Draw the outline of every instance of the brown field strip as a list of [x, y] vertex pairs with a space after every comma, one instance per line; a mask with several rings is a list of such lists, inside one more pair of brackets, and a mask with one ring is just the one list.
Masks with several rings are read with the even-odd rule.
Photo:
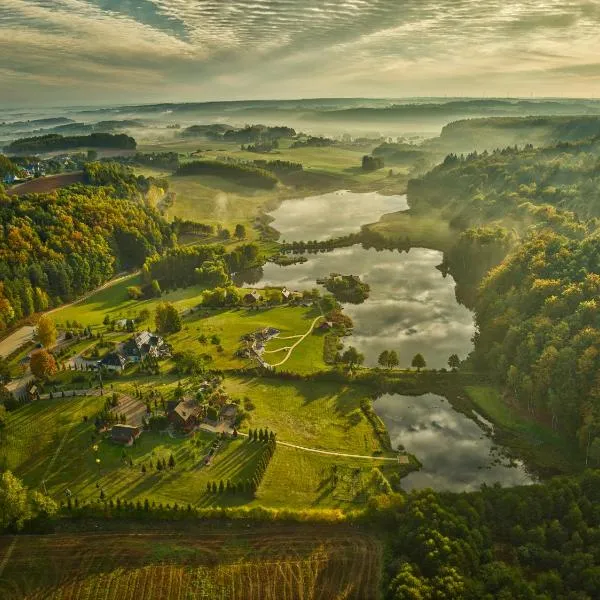
[[[137, 533], [64, 533], [41, 536], [20, 536], [0, 579], [0, 597], [5, 600], [142, 600], [337, 600], [377, 600], [379, 593], [382, 548], [377, 538], [345, 526], [324, 529], [311, 525], [277, 526], [266, 528], [246, 528], [239, 523], [233, 528], [224, 526], [222, 531], [199, 531], [192, 533], [141, 532]], [[8, 538], [0, 538], [0, 553], [4, 554], [12, 541]]]

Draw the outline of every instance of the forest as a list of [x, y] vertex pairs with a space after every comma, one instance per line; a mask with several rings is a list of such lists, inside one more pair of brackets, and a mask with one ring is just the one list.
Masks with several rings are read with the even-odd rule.
[[116, 196], [112, 187], [97, 187], [79, 185], [50, 193], [19, 197], [6, 195], [0, 185], [0, 327], [0, 331], [24, 317], [70, 301], [105, 282], [119, 271], [142, 266], [147, 257], [174, 244], [171, 228], [154, 210], [138, 202]]
[[135, 149], [137, 145], [135, 139], [125, 134], [93, 133], [86, 136], [63, 136], [59, 134], [49, 134], [19, 139], [15, 140], [5, 147], [5, 151], [17, 153], [26, 153], [49, 152], [59, 150], [65, 150], [84, 147], [97, 148]]
[[392, 550], [387, 566], [387, 599], [392, 600], [425, 600], [461, 598], [467, 600], [571, 600], [595, 598], [600, 586], [600, 474], [590, 471], [579, 478], [555, 479], [544, 485], [505, 489], [484, 486], [481, 491], [461, 494], [441, 493], [425, 490], [410, 494], [403, 505], [394, 512], [394, 523], [388, 526], [393, 531]]
[[276, 186], [278, 182], [277, 177], [270, 172], [264, 169], [239, 163], [210, 160], [211, 161], [193, 161], [180, 165], [176, 172], [176, 175], [184, 176], [189, 175], [211, 175], [225, 177], [242, 185], [252, 187], [270, 189]]
[[427, 175], [409, 182], [409, 203], [416, 214], [438, 209], [457, 231], [457, 240], [446, 253], [442, 268], [452, 273], [457, 282], [457, 297], [474, 309], [478, 328], [472, 363], [480, 371], [489, 375], [504, 389], [518, 408], [543, 420], [576, 443], [591, 465], [600, 461], [600, 379], [596, 376], [600, 365], [600, 324], [597, 305], [600, 288], [600, 241], [598, 230], [600, 211], [600, 181], [597, 168], [600, 146], [597, 141], [585, 141], [573, 144], [562, 143], [545, 148], [509, 148], [465, 156], [450, 155]]

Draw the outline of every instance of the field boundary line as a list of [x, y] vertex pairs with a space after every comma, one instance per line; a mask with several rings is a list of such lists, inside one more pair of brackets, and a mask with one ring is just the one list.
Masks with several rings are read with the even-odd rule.
[[0, 577], [2, 577], [4, 571], [10, 559], [18, 540], [18, 536], [14, 536], [5, 554], [5, 555], [0, 563]]
[[60, 441], [58, 446], [55, 451], [51, 459], [49, 464], [44, 473], [41, 480], [44, 487], [45, 494], [46, 490], [45, 482], [65, 443], [73, 427], [73, 425], [67, 429], [67, 430]]

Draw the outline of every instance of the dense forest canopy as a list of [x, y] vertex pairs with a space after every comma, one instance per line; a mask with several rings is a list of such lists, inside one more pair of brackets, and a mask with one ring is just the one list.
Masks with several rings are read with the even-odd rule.
[[86, 186], [80, 185], [45, 194], [39, 194], [19, 197], [9, 196], [0, 188], [0, 331], [21, 318], [73, 299], [96, 287], [124, 268], [140, 267], [148, 256], [161, 251], [172, 244], [171, 228], [154, 210], [140, 203], [116, 197], [111, 188]]
[[600, 475], [596, 472], [589, 472], [580, 479], [557, 479], [544, 485], [506, 489], [495, 487], [468, 494], [435, 493], [429, 490], [412, 493], [397, 512], [391, 557], [388, 561], [388, 581], [386, 598], [390, 600], [434, 600], [438, 599], [491, 600], [589, 600], [597, 597], [600, 583]]
[[49, 152], [52, 151], [86, 147], [95, 148], [104, 148], [135, 149], [137, 145], [135, 139], [125, 134], [93, 133], [89, 135], [77, 136], [63, 136], [59, 134], [49, 134], [15, 140], [5, 147], [6, 152], [23, 153]]
[[211, 175], [228, 178], [243, 185], [253, 187], [269, 189], [274, 187], [278, 182], [277, 177], [267, 170], [253, 166], [241, 163], [211, 160], [209, 161], [194, 161], [182, 164], [180, 166], [176, 172], [176, 175]]

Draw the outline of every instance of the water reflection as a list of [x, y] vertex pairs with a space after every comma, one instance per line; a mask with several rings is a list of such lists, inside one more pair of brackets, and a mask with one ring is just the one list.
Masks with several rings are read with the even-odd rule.
[[454, 410], [445, 398], [431, 393], [416, 397], [388, 394], [375, 401], [374, 408], [386, 425], [394, 448], [401, 444], [421, 461], [423, 468], [403, 479], [403, 488], [407, 490], [431, 487], [436, 490], [467, 491], [476, 489], [484, 483], [491, 484], [498, 482], [506, 486], [524, 485], [533, 482], [519, 460], [511, 467], [509, 461], [501, 456], [486, 432], [474, 421]]
[[383, 214], [407, 210], [408, 206], [406, 195], [385, 196], [375, 192], [367, 193], [355, 193], [344, 190], [296, 200], [287, 200], [276, 210], [269, 214], [276, 220], [272, 224], [281, 234], [281, 239], [286, 241], [323, 240], [358, 232], [361, 225], [375, 221]]
[[407, 252], [366, 250], [359, 245], [314, 255], [308, 255], [309, 262], [283, 267], [269, 263], [264, 266], [260, 286], [281, 286], [301, 290], [316, 287], [316, 279], [334, 272], [357, 274], [372, 287], [369, 299], [360, 305], [344, 304], [344, 310], [355, 322], [354, 335], [347, 341], [364, 353], [366, 366], [374, 366], [381, 351], [393, 348], [398, 352], [401, 366], [409, 366], [412, 356], [418, 352], [425, 356], [428, 366], [438, 368], [445, 366], [449, 355], [456, 352], [462, 359], [471, 351], [474, 328], [472, 313], [456, 302], [452, 277], [444, 277], [436, 267], [442, 260], [441, 253], [427, 249], [414, 248]]

